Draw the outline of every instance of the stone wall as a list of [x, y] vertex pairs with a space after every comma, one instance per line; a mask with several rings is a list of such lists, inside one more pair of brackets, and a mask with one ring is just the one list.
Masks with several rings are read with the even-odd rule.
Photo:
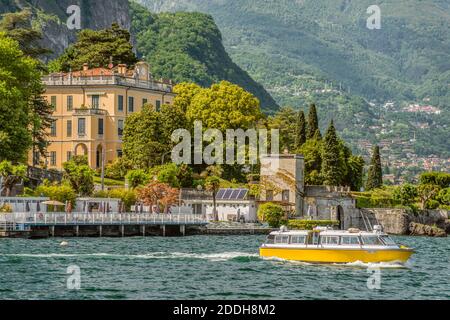
[[385, 232], [392, 234], [410, 234], [410, 223], [417, 223], [432, 226], [434, 225], [445, 230], [447, 227], [447, 222], [449, 218], [449, 211], [443, 210], [423, 210], [418, 213], [414, 213], [409, 210], [392, 208], [369, 208], [363, 210], [374, 215], [379, 224], [383, 226]]

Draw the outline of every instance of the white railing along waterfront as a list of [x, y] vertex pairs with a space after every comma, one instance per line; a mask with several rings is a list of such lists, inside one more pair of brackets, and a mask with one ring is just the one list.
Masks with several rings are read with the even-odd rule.
[[112, 225], [135, 224], [147, 224], [151, 225], [168, 224], [175, 224], [179, 225], [190, 224], [207, 224], [206, 220], [201, 217], [203, 216], [188, 214], [165, 214], [111, 213], [11, 213], [7, 214], [0, 214], [0, 224], [46, 225], [81, 225], [85, 224], [94, 225]]

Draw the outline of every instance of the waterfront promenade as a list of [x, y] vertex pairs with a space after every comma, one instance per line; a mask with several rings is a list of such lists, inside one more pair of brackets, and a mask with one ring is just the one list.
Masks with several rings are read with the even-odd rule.
[[23, 237], [40, 238], [52, 236], [116, 236], [159, 235], [164, 236], [169, 235], [182, 236], [186, 235], [188, 227], [196, 228], [207, 225], [207, 221], [198, 215], [186, 214], [154, 214], [144, 213], [140, 214], [136, 213], [9, 213], [11, 214], [0, 214], [0, 237]]

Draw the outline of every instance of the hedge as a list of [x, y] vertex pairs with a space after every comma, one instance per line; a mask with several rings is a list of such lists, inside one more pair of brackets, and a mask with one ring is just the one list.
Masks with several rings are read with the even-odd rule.
[[335, 220], [289, 220], [288, 223], [288, 228], [290, 229], [307, 230], [311, 230], [315, 227], [320, 226], [339, 226], [340, 222]]

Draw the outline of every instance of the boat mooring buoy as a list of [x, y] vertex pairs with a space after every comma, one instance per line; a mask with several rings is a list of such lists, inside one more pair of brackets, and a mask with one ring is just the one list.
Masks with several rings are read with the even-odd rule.
[[60, 243], [60, 246], [68, 246], [68, 242], [66, 241], [64, 241]]

